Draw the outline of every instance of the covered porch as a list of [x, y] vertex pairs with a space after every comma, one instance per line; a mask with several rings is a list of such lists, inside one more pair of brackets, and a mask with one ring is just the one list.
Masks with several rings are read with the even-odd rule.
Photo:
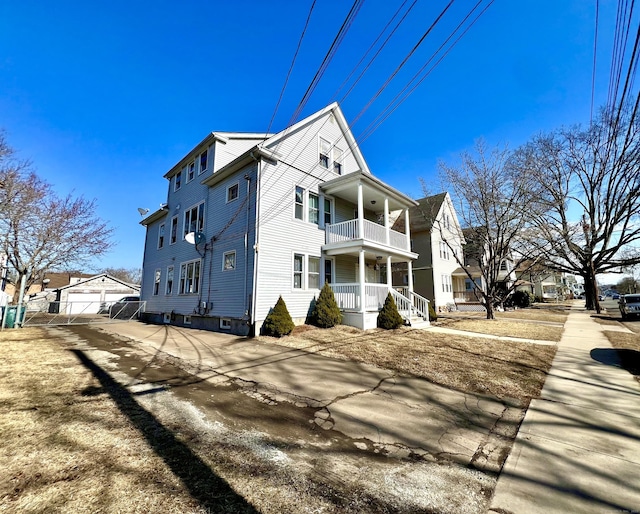
[[[320, 186], [323, 193], [346, 201], [353, 205], [356, 218], [325, 225], [325, 243], [322, 247], [323, 257], [330, 258], [350, 257], [355, 266], [352, 272], [338, 272], [337, 276], [354, 278], [348, 281], [334, 280], [330, 284], [344, 317], [344, 323], [364, 329], [375, 328], [378, 313], [384, 304], [387, 294], [391, 293], [403, 318], [409, 323], [417, 318], [428, 320], [428, 301], [414, 293], [411, 270], [412, 262], [419, 256], [411, 250], [409, 210], [416, 202], [368, 174], [359, 172], [339, 177]], [[409, 283], [402, 293], [392, 287], [391, 266], [395, 263], [405, 263], [409, 270]], [[403, 216], [406, 224], [404, 233], [390, 229], [394, 221]]]

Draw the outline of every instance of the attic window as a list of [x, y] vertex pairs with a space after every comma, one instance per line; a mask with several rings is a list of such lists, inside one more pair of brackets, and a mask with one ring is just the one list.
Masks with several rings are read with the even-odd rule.
[[174, 191], [178, 191], [181, 187], [182, 175], [182, 170], [175, 175], [174, 190]]
[[342, 157], [343, 153], [341, 149], [334, 147], [333, 150], [333, 164], [334, 170], [339, 176], [342, 172]]
[[200, 158], [200, 162], [198, 174], [201, 174], [205, 172], [207, 167], [207, 159], [208, 153], [206, 149], [205, 151], [201, 153]]
[[329, 168], [331, 145], [329, 142], [321, 138], [320, 137], [319, 144], [319, 162], [321, 166], [327, 169]]

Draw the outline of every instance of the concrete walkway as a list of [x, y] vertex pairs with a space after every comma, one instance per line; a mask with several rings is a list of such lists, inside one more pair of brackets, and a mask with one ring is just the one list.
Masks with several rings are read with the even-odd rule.
[[640, 386], [630, 373], [622, 368], [617, 354], [603, 334], [603, 326], [594, 321], [584, 309], [574, 308], [568, 317], [555, 359], [539, 399], [533, 400], [522, 424], [512, 450], [500, 475], [490, 509], [493, 513], [575, 513], [640, 512]]

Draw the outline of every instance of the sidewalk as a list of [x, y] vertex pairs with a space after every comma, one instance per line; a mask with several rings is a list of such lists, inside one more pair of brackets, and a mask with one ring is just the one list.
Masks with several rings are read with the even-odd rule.
[[640, 512], [640, 386], [630, 373], [620, 367], [617, 355], [604, 335], [602, 327], [586, 311], [574, 307], [567, 320], [557, 353], [539, 399], [532, 401], [520, 429], [512, 450], [499, 477], [489, 513], [565, 513]]

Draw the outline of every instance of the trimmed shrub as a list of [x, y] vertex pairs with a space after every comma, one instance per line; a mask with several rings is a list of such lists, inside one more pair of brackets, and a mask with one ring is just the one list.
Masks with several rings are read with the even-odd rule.
[[330, 328], [341, 323], [342, 319], [342, 315], [336, 301], [332, 290], [328, 283], [325, 283], [314, 306], [311, 316], [311, 323], [322, 328]]
[[438, 316], [433, 302], [429, 302], [428, 307], [428, 313], [429, 321], [437, 321]]
[[520, 308], [526, 308], [531, 306], [534, 300], [534, 296], [530, 292], [521, 290], [517, 290], [509, 297], [510, 303], [513, 306]]
[[388, 294], [382, 309], [379, 313], [377, 320], [377, 326], [387, 330], [399, 328], [404, 324], [404, 320], [400, 315], [391, 293]]
[[262, 327], [264, 335], [278, 337], [290, 334], [295, 326], [284, 301], [281, 296], [280, 296], [274, 307], [266, 318]]

